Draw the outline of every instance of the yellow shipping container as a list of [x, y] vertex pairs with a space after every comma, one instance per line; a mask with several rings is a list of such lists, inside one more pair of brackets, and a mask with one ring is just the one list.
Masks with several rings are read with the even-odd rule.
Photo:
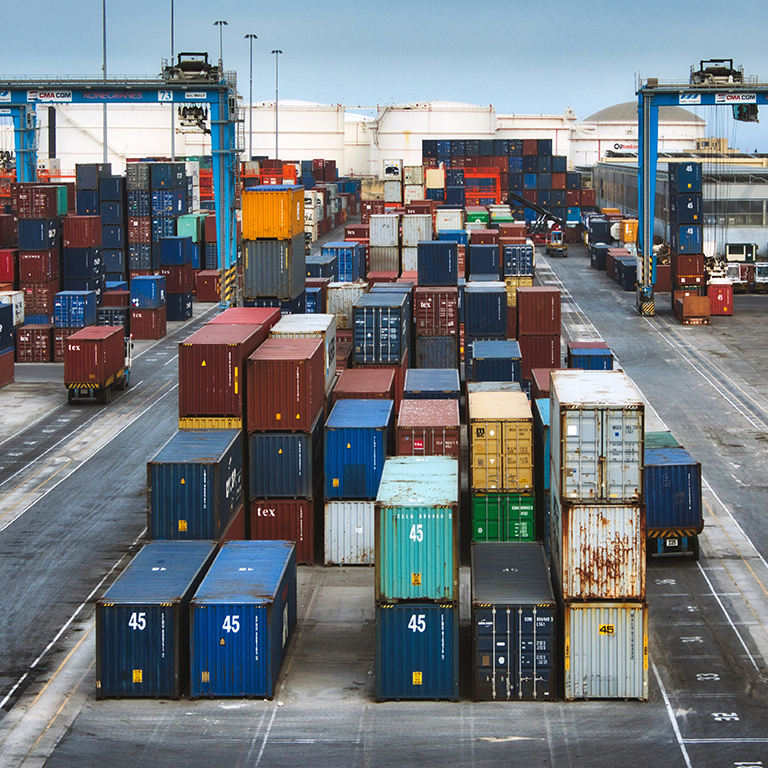
[[304, 188], [299, 186], [277, 186], [273, 188], [262, 188], [244, 191], [242, 195], [242, 216], [243, 238], [247, 240], [268, 239], [288, 240], [304, 232]]
[[619, 208], [611, 207], [604, 207], [599, 210], [603, 214], [620, 214], [621, 212]]
[[206, 417], [179, 417], [179, 429], [243, 429], [242, 418], [238, 417], [223, 417], [210, 416]]
[[505, 278], [505, 282], [507, 297], [507, 307], [516, 307], [516, 291], [518, 287], [531, 287], [533, 284], [533, 276], [509, 276]]
[[468, 393], [471, 477], [470, 482], [472, 491], [495, 491], [524, 492], [533, 490], [533, 421], [531, 407], [526, 395], [521, 392], [474, 392]]
[[621, 232], [620, 240], [625, 243], [633, 243], [637, 242], [638, 228], [638, 219], [625, 219], [620, 222], [620, 234]]

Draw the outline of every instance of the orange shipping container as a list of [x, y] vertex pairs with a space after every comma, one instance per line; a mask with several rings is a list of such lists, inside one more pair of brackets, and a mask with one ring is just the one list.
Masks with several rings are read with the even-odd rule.
[[242, 213], [243, 237], [247, 240], [268, 239], [289, 240], [304, 232], [304, 190], [302, 186], [284, 185], [258, 187], [242, 192]]

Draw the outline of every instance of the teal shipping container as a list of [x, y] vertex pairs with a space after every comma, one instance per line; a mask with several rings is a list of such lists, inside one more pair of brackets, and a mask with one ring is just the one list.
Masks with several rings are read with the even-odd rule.
[[459, 540], [458, 536], [459, 464], [456, 458], [441, 456], [401, 456], [387, 459], [376, 499], [375, 525], [376, 533], [376, 599], [380, 602], [395, 602], [406, 600], [453, 602], [458, 600]]

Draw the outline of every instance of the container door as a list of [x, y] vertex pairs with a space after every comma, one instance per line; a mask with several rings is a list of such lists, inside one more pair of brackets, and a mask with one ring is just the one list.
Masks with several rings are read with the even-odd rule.
[[474, 496], [472, 500], [472, 525], [473, 531], [472, 540], [481, 542], [496, 541], [502, 541], [502, 526], [500, 516], [500, 502], [501, 496], [497, 494], [483, 495]]
[[533, 489], [532, 456], [532, 424], [528, 421], [506, 421], [501, 426], [504, 432], [503, 451], [503, 462], [504, 468], [503, 489], [510, 491], [521, 491]]
[[561, 477], [557, 478], [562, 485], [561, 492], [565, 498], [591, 501], [600, 499], [600, 469], [602, 450], [602, 420], [596, 410], [566, 410], [562, 417], [563, 422], [561, 436], [562, 443], [561, 452], [562, 460]]
[[534, 496], [519, 494], [513, 494], [500, 497], [503, 504], [502, 520], [503, 541], [518, 542], [528, 542], [535, 541], [534, 518]]
[[476, 609], [474, 613], [475, 674], [474, 679], [474, 699], [479, 700], [509, 700], [516, 697], [514, 670], [512, 659], [513, 646], [517, 641], [515, 629], [515, 616], [509, 607], [488, 607]]
[[525, 700], [538, 700], [554, 698], [556, 681], [554, 671], [555, 637], [555, 607], [542, 607], [534, 606], [519, 609], [517, 618], [519, 630], [518, 635], [517, 663], [516, 674], [518, 698]]
[[603, 453], [605, 457], [602, 490], [605, 499], [611, 501], [631, 501], [640, 499], [642, 488], [641, 470], [643, 459], [643, 421], [638, 410], [618, 409], [607, 409], [604, 413], [603, 438], [604, 442]]
[[502, 425], [498, 422], [483, 422], [472, 424], [472, 444], [471, 448], [472, 464], [472, 488], [480, 490], [502, 490], [504, 486], [503, 450], [502, 445], [503, 440]]

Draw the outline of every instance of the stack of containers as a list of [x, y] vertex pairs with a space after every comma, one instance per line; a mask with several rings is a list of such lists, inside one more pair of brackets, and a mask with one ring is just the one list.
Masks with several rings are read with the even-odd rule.
[[171, 321], [183, 321], [192, 317], [192, 293], [195, 283], [195, 276], [193, 262], [195, 247], [191, 236], [174, 236], [161, 238], [159, 245], [160, 251], [160, 266], [158, 273], [165, 278], [166, 294], [166, 320]]
[[535, 260], [533, 243], [529, 241], [525, 243], [507, 244], [501, 244], [501, 250], [502, 270], [507, 294], [507, 316], [508, 322], [507, 337], [511, 339], [517, 338], [517, 289], [521, 287], [529, 287], [533, 285], [534, 264]]
[[531, 379], [531, 370], [539, 368], [561, 368], [560, 338], [561, 332], [561, 297], [559, 289], [551, 287], [532, 286], [517, 288], [517, 336], [522, 357], [522, 379], [529, 383]]
[[401, 269], [400, 246], [400, 216], [396, 214], [375, 214], [370, 216], [369, 223], [369, 261], [368, 268], [370, 272], [399, 275]]
[[61, 264], [62, 286], [64, 291], [91, 291], [95, 293], [97, 306], [101, 304], [106, 285], [106, 276], [102, 245], [103, 227], [100, 216], [86, 216], [68, 216], [63, 219], [62, 234], [62, 242], [63, 246]]
[[13, 324], [13, 307], [9, 304], [0, 304], [0, 387], [12, 382], [14, 379], [14, 347]]
[[400, 263], [403, 272], [418, 272], [418, 246], [420, 242], [430, 241], [434, 240], [434, 217], [429, 213], [410, 214], [406, 213], [401, 219], [402, 237], [402, 247]]
[[117, 282], [125, 280], [127, 276], [127, 218], [128, 214], [126, 177], [106, 174], [99, 179], [99, 212], [102, 228], [102, 261], [106, 282]]
[[536, 541], [535, 521], [533, 447], [533, 414], [527, 396], [521, 391], [498, 389], [494, 391], [468, 391], [467, 400], [470, 450], [470, 481], [472, 513], [472, 541]]
[[378, 701], [408, 699], [458, 700], [459, 540], [459, 463], [457, 459], [443, 456], [423, 457], [396, 457], [387, 459], [376, 499], [376, 697]]
[[132, 336], [137, 339], [159, 339], [164, 337], [166, 333], [166, 313], [165, 278], [161, 276], [136, 276], [130, 280], [130, 327]]
[[66, 344], [66, 340], [80, 329], [95, 324], [97, 319], [97, 297], [94, 291], [63, 291], [56, 294], [54, 298], [53, 362], [64, 362]]
[[147, 275], [160, 265], [153, 258], [152, 193], [150, 163], [144, 162], [129, 162], [126, 167], [127, 209], [127, 264], [129, 276]]
[[247, 189], [242, 194], [244, 282], [244, 298], [247, 303], [259, 306], [282, 306], [291, 314], [304, 312], [305, 248], [304, 223], [304, 189], [296, 185], [264, 185]]
[[386, 457], [391, 451], [394, 416], [394, 402], [388, 399], [344, 398], [336, 401], [325, 425], [324, 457], [325, 535], [325, 564], [372, 564], [374, 560], [374, 502], [378, 492]]
[[646, 598], [645, 508], [643, 504], [643, 463], [644, 407], [640, 394], [623, 371], [552, 371], [550, 434], [551, 468], [551, 560], [554, 584], [562, 604], [564, 640], [565, 700], [584, 698], [638, 698], [644, 701], [648, 696], [648, 620]]
[[507, 296], [504, 283], [497, 281], [481, 282], [468, 282], [464, 291], [463, 309], [465, 333], [464, 356], [466, 381], [474, 381], [473, 363], [473, 346], [476, 341], [491, 340], [505, 340], [507, 336]]

